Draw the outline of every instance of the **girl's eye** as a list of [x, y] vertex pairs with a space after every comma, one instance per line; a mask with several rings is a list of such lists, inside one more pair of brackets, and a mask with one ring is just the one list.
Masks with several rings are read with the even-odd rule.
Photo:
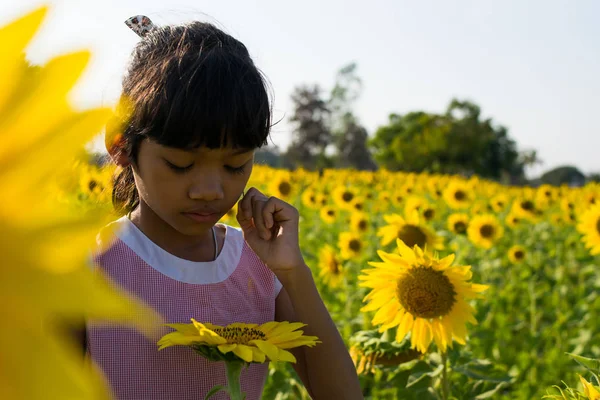
[[193, 166], [193, 164], [183, 167], [178, 166], [166, 160], [165, 161], [166, 163], [171, 169], [177, 173], [184, 173], [190, 170]]
[[245, 169], [245, 163], [243, 166], [237, 167], [225, 166], [226, 170], [233, 174], [243, 174]]

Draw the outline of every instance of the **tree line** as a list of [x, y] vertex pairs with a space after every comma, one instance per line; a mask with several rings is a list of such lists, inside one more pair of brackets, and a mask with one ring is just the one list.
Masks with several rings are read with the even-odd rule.
[[286, 150], [266, 149], [257, 152], [257, 161], [278, 167], [293, 169], [300, 167], [310, 170], [320, 170], [324, 168], [353, 168], [359, 170], [374, 170], [381, 168], [393, 171], [425, 172], [447, 174], [474, 175], [508, 184], [536, 184], [547, 183], [557, 185], [564, 183], [576, 185], [589, 180], [598, 180], [599, 174], [593, 174], [586, 177], [574, 166], [563, 166], [549, 171], [533, 181], [528, 181], [525, 176], [525, 168], [541, 163], [535, 150], [520, 150], [515, 140], [509, 136], [507, 128], [483, 116], [479, 105], [466, 100], [452, 99], [444, 112], [439, 114], [422, 111], [413, 111], [402, 115], [394, 113], [389, 115], [387, 124], [379, 127], [371, 136], [355, 114], [354, 105], [361, 95], [363, 84], [357, 73], [357, 63], [351, 63], [338, 70], [332, 90], [327, 93], [317, 84], [296, 86], [292, 94], [293, 112], [289, 120], [292, 126], [292, 140]]

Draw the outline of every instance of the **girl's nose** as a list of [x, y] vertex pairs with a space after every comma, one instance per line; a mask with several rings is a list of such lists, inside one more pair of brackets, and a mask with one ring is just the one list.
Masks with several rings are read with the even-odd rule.
[[188, 192], [189, 199], [198, 200], [211, 201], [216, 200], [220, 200], [224, 198], [224, 192], [221, 183], [216, 179], [205, 179], [196, 182], [189, 187]]

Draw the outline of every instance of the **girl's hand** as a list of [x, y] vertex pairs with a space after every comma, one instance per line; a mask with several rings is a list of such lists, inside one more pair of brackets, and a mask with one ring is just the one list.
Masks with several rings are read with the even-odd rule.
[[269, 198], [252, 186], [238, 203], [238, 209], [236, 217], [242, 229], [246, 242], [265, 264], [276, 274], [289, 272], [305, 265], [299, 245], [298, 227], [299, 223], [299, 214], [296, 208], [280, 199], [273, 197]]

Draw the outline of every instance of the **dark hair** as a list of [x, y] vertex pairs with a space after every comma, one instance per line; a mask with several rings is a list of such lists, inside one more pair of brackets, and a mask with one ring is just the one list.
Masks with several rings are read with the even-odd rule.
[[[143, 37], [133, 51], [131, 61], [122, 83], [123, 89], [120, 104], [130, 104], [129, 114], [126, 121], [120, 121], [123, 144], [131, 163], [136, 164], [140, 143], [148, 137], [161, 145], [183, 149], [191, 149], [203, 146], [213, 149], [224, 147], [255, 149], [266, 145], [271, 125], [271, 105], [267, 90], [266, 79], [254, 64], [246, 48], [242, 43], [211, 24], [202, 22], [193, 22], [185, 25], [157, 27]], [[132, 211], [140, 203], [130, 164], [115, 178], [112, 198], [115, 209], [122, 214]], [[107, 126], [107, 136], [111, 127]]]

